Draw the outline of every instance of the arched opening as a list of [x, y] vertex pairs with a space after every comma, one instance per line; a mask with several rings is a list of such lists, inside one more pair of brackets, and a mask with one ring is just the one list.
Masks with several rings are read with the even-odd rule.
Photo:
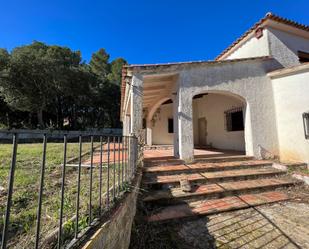
[[151, 131], [151, 135], [148, 133], [148, 142], [150, 138], [152, 143], [147, 145], [173, 145], [174, 135], [173, 111], [173, 102], [171, 98], [166, 98], [157, 103], [160, 104], [155, 105], [150, 111], [147, 117], [147, 130]]
[[195, 95], [192, 102], [193, 112], [193, 131], [194, 149], [212, 149], [227, 150], [241, 152], [246, 152], [245, 134], [246, 106], [246, 101], [240, 97], [227, 92], [219, 92], [208, 92]]

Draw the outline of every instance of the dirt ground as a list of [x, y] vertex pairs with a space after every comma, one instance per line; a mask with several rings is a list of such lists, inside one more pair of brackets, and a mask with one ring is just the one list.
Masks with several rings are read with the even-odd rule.
[[192, 220], [182, 220], [161, 224], [152, 224], [145, 221], [144, 217], [147, 213], [141, 205], [133, 228], [131, 245], [130, 248], [139, 249], [187, 249], [191, 248], [202, 249], [206, 249], [219, 248], [223, 249], [246, 248], [267, 248], [271, 249], [292, 248], [296, 248], [309, 249], [309, 186], [302, 186], [285, 190], [291, 197], [290, 201], [278, 203], [218, 214], [199, 218]]

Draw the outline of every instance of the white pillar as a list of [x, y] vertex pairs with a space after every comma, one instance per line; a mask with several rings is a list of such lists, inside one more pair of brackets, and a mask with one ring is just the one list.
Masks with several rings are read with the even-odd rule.
[[175, 98], [174, 105], [174, 152], [175, 156], [177, 156], [181, 159], [187, 161], [193, 161], [194, 157], [193, 133], [193, 128], [192, 105], [192, 98], [190, 94], [183, 92], [181, 86]]
[[130, 90], [131, 98], [131, 130], [130, 132], [138, 137], [140, 137], [142, 131], [143, 107], [142, 109], [143, 97], [143, 92], [142, 88], [143, 84], [142, 76], [140, 75], [133, 75], [132, 80], [132, 85]]
[[151, 120], [146, 120], [146, 141], [148, 146], [152, 146], [152, 127]]
[[177, 159], [178, 158], [180, 157], [179, 150], [179, 137], [178, 126], [179, 122], [178, 113], [178, 99], [177, 95], [175, 95], [172, 97], [173, 103], [173, 120], [174, 132], [173, 141], [174, 155]]
[[244, 109], [244, 128], [245, 126], [244, 133], [245, 145], [246, 155], [251, 156], [255, 155], [254, 154], [253, 145], [252, 128], [251, 123], [251, 119], [250, 108], [249, 103], [246, 103], [246, 105]]
[[123, 133], [126, 137], [127, 136], [130, 134], [130, 121], [131, 123], [130, 119], [130, 115], [125, 114], [127, 115], [124, 116], [123, 127]]

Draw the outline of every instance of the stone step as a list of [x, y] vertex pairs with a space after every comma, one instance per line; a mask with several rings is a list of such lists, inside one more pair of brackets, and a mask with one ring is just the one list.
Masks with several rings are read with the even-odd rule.
[[148, 173], [154, 174], [152, 173], [159, 174], [165, 174], [163, 175], [171, 174], [184, 173], [182, 172], [190, 171], [191, 173], [196, 172], [202, 172], [200, 171], [206, 172], [222, 170], [242, 169], [249, 168], [256, 168], [269, 166], [273, 165], [271, 161], [261, 160], [250, 160], [246, 161], [240, 161], [212, 163], [204, 163], [200, 162], [200, 163], [189, 164], [167, 165], [162, 166], [144, 167], [143, 170], [145, 173], [150, 174]]
[[151, 215], [147, 218], [149, 222], [161, 222], [178, 219], [191, 217], [208, 215], [223, 212], [235, 210], [242, 209], [265, 204], [288, 200], [288, 196], [286, 194], [279, 192], [266, 192], [258, 194], [248, 194], [244, 195], [227, 197], [219, 199], [215, 199], [203, 201], [194, 202], [185, 204], [177, 205], [172, 205], [162, 209], [159, 211]]
[[143, 183], [149, 186], [153, 185], [158, 186], [167, 185], [171, 187], [179, 186], [180, 179], [185, 178], [189, 180], [187, 181], [194, 182], [205, 182], [209, 183], [231, 181], [236, 181], [243, 180], [260, 178], [271, 177], [279, 175], [286, 174], [286, 171], [276, 169], [272, 168], [262, 168], [258, 169], [249, 169], [233, 170], [217, 171], [213, 172], [193, 173], [180, 174], [170, 175], [157, 175], [149, 177], [145, 176], [143, 180]]
[[253, 156], [239, 155], [219, 156], [221, 155], [214, 155], [207, 157], [208, 156], [195, 157], [194, 161], [197, 162], [211, 163], [220, 162], [225, 162], [240, 161], [253, 160], [254, 158]]
[[293, 186], [300, 183], [300, 181], [289, 179], [270, 178], [266, 179], [251, 180], [231, 182], [226, 182], [218, 184], [209, 184], [194, 186], [192, 186], [190, 192], [185, 192], [180, 188], [173, 188], [168, 190], [164, 190], [152, 191], [142, 200], [145, 202], [158, 202], [175, 203], [185, 200], [200, 198], [220, 198], [229, 196], [236, 195], [251, 193], [257, 191], [261, 192], [274, 190], [275, 188], [279, 188]]
[[287, 168], [292, 170], [305, 169], [309, 169], [308, 164], [301, 162], [298, 162], [294, 163], [283, 163], [282, 165], [286, 166]]

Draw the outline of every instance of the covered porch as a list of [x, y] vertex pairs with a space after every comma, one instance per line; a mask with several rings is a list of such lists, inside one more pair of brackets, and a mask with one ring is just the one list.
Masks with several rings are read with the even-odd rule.
[[[124, 75], [122, 107], [122, 118], [125, 134], [136, 134], [144, 146], [172, 146], [173, 150], [164, 150], [160, 152], [161, 155], [172, 156], [187, 161], [192, 161], [197, 157], [231, 150], [233, 154], [239, 154], [261, 158], [261, 151], [271, 154], [277, 154], [277, 141], [275, 124], [270, 116], [265, 116], [264, 112], [273, 113], [273, 108], [271, 90], [264, 76], [273, 67], [272, 58], [258, 57], [247, 59], [241, 59], [218, 62], [200, 62], [151, 65], [130, 65], [125, 70]], [[264, 89], [263, 93], [258, 89]]]

